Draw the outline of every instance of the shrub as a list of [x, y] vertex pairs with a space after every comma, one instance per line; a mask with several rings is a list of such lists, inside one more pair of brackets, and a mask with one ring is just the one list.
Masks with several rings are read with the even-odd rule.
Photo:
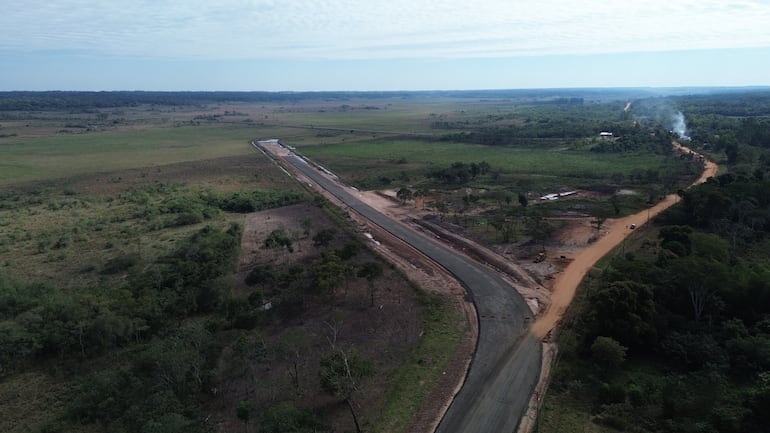
[[621, 403], [625, 402], [626, 395], [626, 391], [623, 385], [616, 383], [609, 384], [603, 382], [599, 388], [598, 397], [600, 404], [610, 404]]
[[267, 248], [271, 248], [286, 247], [289, 252], [293, 252], [293, 244], [292, 240], [285, 230], [281, 229], [277, 229], [272, 231], [264, 241], [264, 246]]
[[125, 271], [135, 266], [140, 263], [140, 258], [138, 254], [134, 253], [130, 253], [112, 258], [105, 263], [102, 273], [107, 274], [113, 274]]
[[314, 246], [326, 246], [333, 240], [336, 233], [336, 230], [329, 228], [320, 231], [312, 238]]
[[600, 336], [596, 338], [591, 346], [591, 351], [593, 359], [599, 364], [605, 367], [612, 368], [617, 368], [624, 362], [626, 354], [627, 348], [623, 346], [611, 337]]
[[198, 212], [185, 212], [178, 215], [174, 220], [173, 225], [176, 226], [182, 226], [195, 224], [203, 222], [203, 215]]

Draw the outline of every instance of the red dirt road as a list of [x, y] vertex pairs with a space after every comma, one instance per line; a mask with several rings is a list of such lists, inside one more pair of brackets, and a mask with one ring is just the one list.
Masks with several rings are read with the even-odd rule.
[[[558, 324], [572, 300], [578, 286], [590, 268], [600, 259], [623, 241], [630, 233], [629, 225], [634, 223], [638, 227], [642, 226], [650, 219], [677, 202], [679, 198], [676, 194], [670, 194], [663, 200], [650, 209], [623, 218], [607, 220], [605, 226], [608, 230], [606, 234], [575, 256], [573, 260], [556, 279], [553, 286], [550, 307], [532, 326], [532, 332], [537, 336], [542, 338]], [[705, 182], [708, 178], [717, 175], [718, 165], [706, 160], [704, 170], [700, 178], [692, 184], [695, 185]], [[674, 142], [675, 147], [679, 152], [690, 153], [690, 149]]]

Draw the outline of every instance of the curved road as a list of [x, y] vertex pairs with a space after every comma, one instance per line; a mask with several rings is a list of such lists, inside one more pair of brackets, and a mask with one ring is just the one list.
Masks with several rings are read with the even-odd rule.
[[492, 271], [417, 233], [394, 221], [359, 200], [348, 187], [331, 180], [294, 153], [282, 156], [270, 151], [266, 143], [260, 143], [260, 147], [318, 184], [357, 212], [426, 255], [447, 269], [461, 282], [474, 301], [479, 316], [479, 335], [477, 345], [465, 383], [443, 418], [437, 429], [438, 433], [467, 432], [511, 433], [516, 429], [526, 409], [531, 394], [539, 378], [542, 353], [540, 340], [529, 332], [528, 319], [532, 313], [519, 293]]

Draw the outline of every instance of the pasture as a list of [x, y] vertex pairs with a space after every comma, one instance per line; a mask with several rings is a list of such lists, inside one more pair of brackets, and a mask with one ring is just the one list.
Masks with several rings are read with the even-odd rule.
[[357, 165], [365, 167], [385, 163], [403, 161], [407, 163], [418, 163], [424, 166], [448, 166], [455, 162], [476, 162], [487, 161], [496, 169], [506, 173], [516, 173], [526, 175], [544, 175], [581, 178], [604, 178], [615, 174], [630, 175], [641, 168], [659, 166], [664, 159], [660, 156], [642, 153], [628, 154], [601, 154], [567, 148], [560, 149], [546, 148], [518, 148], [449, 142], [432, 142], [416, 140], [379, 140], [363, 143], [351, 143], [306, 147], [301, 149], [301, 153], [321, 161], [327, 161], [331, 168], [345, 167], [342, 172], [352, 169]]
[[381, 188], [391, 186], [409, 186], [447, 189], [426, 176], [433, 169], [450, 167], [454, 162], [477, 163], [484, 161], [490, 164], [493, 175], [478, 178], [468, 183], [467, 187], [515, 191], [525, 189], [527, 193], [544, 194], [554, 189], [599, 188], [606, 189], [607, 185], [636, 188], [641, 183], [663, 182], [666, 178], [682, 176], [688, 172], [687, 167], [672, 157], [645, 152], [613, 153], [598, 153], [581, 149], [579, 145], [536, 147], [527, 148], [405, 139], [407, 140], [381, 140], [302, 147], [299, 151], [361, 188]]
[[253, 152], [247, 144], [254, 133], [254, 129], [242, 127], [227, 127], [186, 126], [182, 127], [161, 127], [146, 129], [81, 133], [77, 134], [57, 134], [35, 138], [19, 137], [4, 138], [0, 143], [4, 158], [0, 164], [0, 184], [69, 177], [83, 174], [160, 166], [175, 163], [239, 155], [246, 157]]

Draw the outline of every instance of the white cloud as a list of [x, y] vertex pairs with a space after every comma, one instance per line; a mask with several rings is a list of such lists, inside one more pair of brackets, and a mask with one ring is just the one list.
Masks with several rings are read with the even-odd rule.
[[191, 0], [139, 1], [28, 0], [5, 6], [0, 21], [0, 50], [27, 51], [72, 51], [103, 55], [208, 59], [295, 58], [331, 59], [496, 57], [544, 54], [575, 54], [719, 48], [770, 47], [770, 2], [761, 0], [650, 0], [633, 2], [624, 0], [485, 0], [474, 2], [463, 0]]

